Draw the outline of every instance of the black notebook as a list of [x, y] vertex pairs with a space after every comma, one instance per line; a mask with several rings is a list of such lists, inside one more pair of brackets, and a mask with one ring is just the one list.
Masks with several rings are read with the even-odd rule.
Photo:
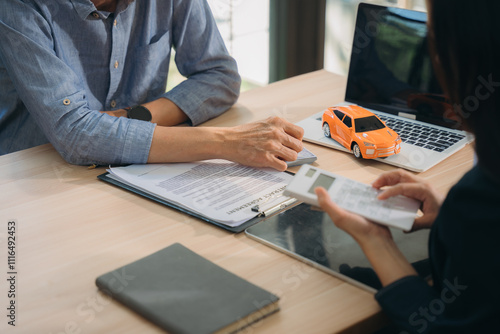
[[280, 309], [277, 296], [229, 272], [181, 245], [176, 243], [153, 254], [96, 278], [96, 285], [104, 292], [167, 331], [171, 333], [232, 333]]

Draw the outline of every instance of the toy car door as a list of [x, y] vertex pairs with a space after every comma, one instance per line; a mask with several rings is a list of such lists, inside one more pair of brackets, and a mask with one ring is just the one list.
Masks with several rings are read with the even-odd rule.
[[350, 148], [350, 144], [352, 140], [351, 135], [352, 124], [352, 120], [350, 116], [346, 115], [345, 116], [342, 121], [339, 125], [338, 129], [339, 137], [341, 137], [343, 141], [343, 145], [347, 148]]
[[346, 145], [345, 136], [343, 132], [343, 127], [344, 125], [342, 121], [345, 116], [345, 114], [344, 113], [340, 111], [335, 109], [334, 113], [336, 117], [334, 117], [334, 125], [332, 130], [331, 128], [331, 137], [345, 147], [347, 147]]

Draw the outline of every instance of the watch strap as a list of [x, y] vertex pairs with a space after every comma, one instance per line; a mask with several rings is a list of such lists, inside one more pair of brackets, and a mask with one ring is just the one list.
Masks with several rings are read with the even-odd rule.
[[131, 119], [134, 119], [141, 120], [149, 122], [152, 120], [152, 116], [150, 110], [144, 106], [140, 105], [135, 106], [127, 108], [123, 108], [127, 111], [127, 117]]

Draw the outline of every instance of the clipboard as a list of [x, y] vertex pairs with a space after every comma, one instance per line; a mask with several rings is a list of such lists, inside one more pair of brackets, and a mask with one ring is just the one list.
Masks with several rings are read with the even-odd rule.
[[206, 217], [164, 199], [148, 193], [121, 182], [108, 176], [109, 172], [107, 172], [97, 176], [98, 179], [105, 182], [121, 188], [169, 207], [177, 210], [226, 230], [235, 233], [239, 233], [265, 219], [271, 216], [287, 209], [295, 204], [295, 202], [279, 208], [276, 210], [272, 210], [272, 213], [263, 213], [265, 212], [256, 213], [256, 217], [253, 218], [237, 226], [229, 226], [212, 219]]

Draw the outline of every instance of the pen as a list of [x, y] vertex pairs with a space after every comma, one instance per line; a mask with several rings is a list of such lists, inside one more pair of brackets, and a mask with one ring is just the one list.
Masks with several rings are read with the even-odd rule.
[[262, 211], [259, 215], [259, 216], [264, 217], [266, 217], [282, 209], [283, 209], [291, 204], [292, 204], [298, 200], [295, 198], [289, 198], [289, 199], [267, 210]]

